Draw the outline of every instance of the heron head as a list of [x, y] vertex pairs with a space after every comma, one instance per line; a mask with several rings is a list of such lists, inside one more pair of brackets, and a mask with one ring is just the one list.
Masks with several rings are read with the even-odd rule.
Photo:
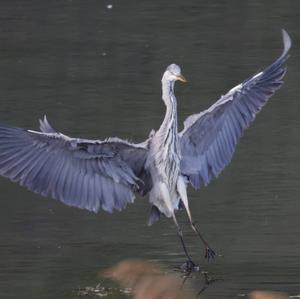
[[181, 68], [179, 66], [175, 64], [172, 64], [168, 66], [163, 76], [163, 78], [169, 81], [173, 82], [178, 80], [183, 82], [187, 82], [187, 81], [181, 73]]

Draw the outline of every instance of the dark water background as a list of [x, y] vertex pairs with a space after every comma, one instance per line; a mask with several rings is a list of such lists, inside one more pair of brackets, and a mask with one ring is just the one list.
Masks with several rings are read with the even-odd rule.
[[[234, 298], [253, 289], [281, 290], [293, 295], [300, 294], [300, 202], [299, 195], [300, 97], [300, 33], [300, 0], [249, 1], [178, 1], [71, 1], [29, 1], [1, 0], [0, 8], [0, 121], [25, 128], [37, 128], [37, 119], [45, 113], [57, 129], [69, 135], [90, 138], [102, 138], [113, 135], [141, 142], [152, 128], [158, 128], [163, 117], [164, 107], [160, 97], [160, 78], [166, 66], [173, 62], [179, 63], [190, 84], [177, 84], [176, 91], [179, 103], [180, 123], [190, 114], [205, 109], [229, 89], [271, 62], [280, 54], [282, 47], [280, 28], [285, 28], [291, 35], [293, 42], [286, 83], [260, 114], [240, 143], [233, 160], [220, 177], [200, 192], [189, 191], [192, 211], [213, 246], [221, 256], [213, 263], [204, 262], [202, 246], [186, 225], [187, 219], [184, 213], [179, 214], [191, 253], [204, 269], [224, 280], [211, 286], [206, 292], [207, 298]], [[0, 179], [0, 298], [77, 298], [72, 291], [75, 287], [97, 284], [99, 271], [123, 259], [130, 258], [144, 258], [158, 261], [171, 268], [182, 263], [184, 259], [172, 221], [165, 219], [150, 228], [145, 225], [149, 209], [147, 199], [140, 198], [123, 212], [110, 215], [103, 213], [96, 215], [72, 208], [31, 193], [5, 179]]]

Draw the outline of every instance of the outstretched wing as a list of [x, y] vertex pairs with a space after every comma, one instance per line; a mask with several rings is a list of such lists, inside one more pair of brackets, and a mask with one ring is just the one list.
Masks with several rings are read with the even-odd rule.
[[34, 131], [0, 125], [0, 174], [39, 194], [52, 197], [68, 205], [96, 212], [101, 208], [111, 213], [115, 209], [120, 210], [126, 207], [127, 203], [132, 203], [135, 197], [134, 192], [138, 191], [143, 194], [147, 193], [151, 184], [151, 179], [144, 167], [148, 152], [146, 144], [136, 145], [117, 138], [110, 138], [103, 141], [72, 138], [57, 132], [51, 127], [46, 118], [40, 121], [41, 132]]
[[217, 177], [224, 168], [230, 161], [234, 153], [235, 147], [244, 131], [250, 124], [254, 120], [256, 115], [266, 103], [276, 90], [280, 88], [282, 84], [282, 79], [286, 71], [285, 63], [288, 57], [288, 52], [291, 46], [291, 40], [287, 33], [283, 30], [282, 32], [283, 36], [284, 50], [281, 56], [272, 64], [262, 71], [232, 89], [208, 109], [198, 114], [192, 115], [185, 120], [183, 130], [180, 134], [180, 142], [182, 154], [181, 169], [182, 173], [187, 176], [191, 184], [196, 188], [198, 188], [209, 183], [213, 177]]

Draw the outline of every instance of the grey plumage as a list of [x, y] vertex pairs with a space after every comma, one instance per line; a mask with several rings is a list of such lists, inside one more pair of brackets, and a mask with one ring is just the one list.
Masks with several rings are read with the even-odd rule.
[[272, 64], [264, 70], [246, 80], [231, 90], [223, 96], [213, 105], [208, 109], [198, 114], [193, 115], [187, 118], [184, 123], [184, 130], [179, 134], [182, 154], [181, 167], [182, 173], [188, 176], [189, 180], [194, 187], [198, 188], [209, 183], [213, 177], [217, 177], [224, 168], [230, 161], [234, 152], [235, 147], [244, 131], [250, 124], [254, 120], [256, 115], [266, 103], [267, 101], [282, 84], [282, 79], [286, 71], [284, 64], [288, 57], [288, 52], [291, 46], [291, 42], [287, 33], [283, 29], [283, 34], [284, 50], [281, 56]]
[[110, 138], [104, 141], [91, 140], [70, 138], [60, 133], [55, 132], [45, 118], [41, 123], [41, 132], [14, 128], [4, 125], [0, 125], [0, 174], [7, 177], [34, 192], [57, 199], [70, 206], [74, 206], [96, 212], [101, 208], [109, 212], [125, 208], [127, 204], [133, 202], [135, 188], [141, 191], [148, 186], [140, 184], [138, 176], [141, 172], [147, 156], [147, 149], [142, 145], [135, 145], [117, 138]]
[[68, 205], [96, 212], [102, 209], [111, 213], [114, 209], [121, 210], [134, 200], [136, 192], [145, 195], [149, 192], [152, 212], [149, 222], [151, 224], [159, 219], [161, 213], [174, 219], [176, 224], [175, 212], [181, 205], [185, 207], [192, 224], [191, 214], [189, 210], [186, 192], [186, 184], [190, 183], [197, 189], [209, 183], [213, 177], [217, 177], [231, 159], [236, 145], [243, 133], [267, 101], [282, 84], [282, 79], [286, 70], [285, 64], [291, 44], [288, 34], [283, 30], [284, 51], [282, 55], [270, 66], [229, 91], [207, 110], [191, 116], [185, 121], [183, 131], [178, 134], [177, 121], [177, 106], [174, 91], [175, 80], [185, 81], [178, 66], [173, 64], [168, 67], [162, 78], [162, 98], [166, 105], [166, 116], [161, 126], [156, 132], [152, 132], [146, 142], [135, 144], [116, 138], [109, 138], [103, 141], [71, 138], [54, 130], [45, 117], [40, 123], [40, 132], [0, 125], [0, 174], [39, 194], [52, 197]]

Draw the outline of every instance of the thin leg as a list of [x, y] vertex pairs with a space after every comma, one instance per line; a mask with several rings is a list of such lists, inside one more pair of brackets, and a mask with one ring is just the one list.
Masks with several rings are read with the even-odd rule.
[[194, 271], [199, 271], [199, 267], [193, 262], [191, 257], [187, 250], [183, 237], [183, 234], [181, 228], [178, 223], [176, 217], [174, 213], [173, 215], [173, 219], [175, 224], [177, 228], [177, 232], [179, 237], [185, 254], [187, 258], [187, 260], [181, 267], [182, 270], [186, 273], [190, 273]]
[[179, 225], [174, 212], [174, 208], [171, 199], [169, 191], [165, 183], [161, 182], [159, 186], [161, 194], [163, 195], [163, 198], [167, 208], [169, 211], [170, 215], [172, 215], [174, 222], [177, 228], [177, 232], [180, 238], [183, 249], [188, 260], [187, 261], [184, 265], [184, 267], [180, 267], [186, 272], [189, 272], [196, 271], [198, 268], [192, 260], [190, 255], [188, 253], [183, 237], [182, 231]]
[[191, 261], [192, 260], [190, 255], [189, 254], [187, 250], [187, 248], [184, 241], [183, 236], [182, 230], [178, 223], [175, 215], [173, 215], [173, 219], [175, 224], [177, 228], [177, 232], [179, 237], [185, 254], [187, 258], [187, 259]]
[[215, 253], [213, 249], [209, 246], [207, 241], [204, 238], [196, 226], [195, 222], [193, 221], [189, 206], [186, 189], [186, 185], [183, 178], [181, 176], [178, 180], [177, 185], [178, 192], [185, 207], [189, 220], [191, 227], [193, 230], [198, 236], [205, 246], [205, 258], [209, 260], [214, 258], [215, 257]]
[[195, 222], [193, 222], [190, 218], [190, 223], [192, 228], [199, 237], [205, 246], [205, 258], [209, 261], [210, 259], [214, 259], [216, 254], [214, 250], [209, 246], [207, 242], [203, 237], [196, 226]]

